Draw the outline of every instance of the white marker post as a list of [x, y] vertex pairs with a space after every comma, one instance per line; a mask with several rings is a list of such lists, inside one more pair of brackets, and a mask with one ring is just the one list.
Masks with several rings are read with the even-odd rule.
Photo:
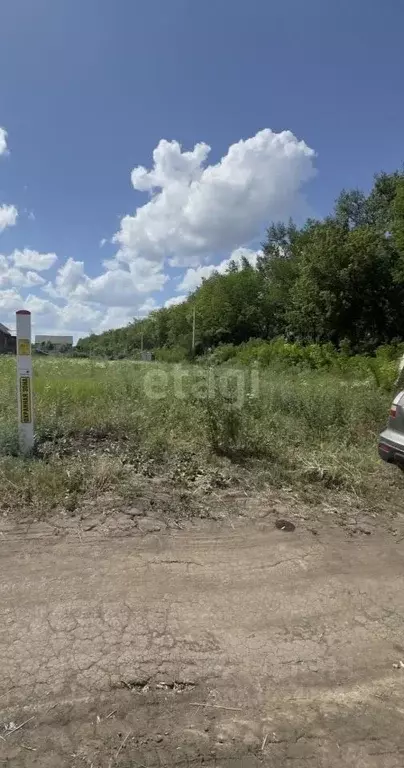
[[26, 455], [32, 451], [34, 444], [34, 421], [33, 410], [32, 377], [31, 334], [31, 313], [26, 310], [16, 311], [17, 381], [18, 417], [19, 439], [21, 452]]

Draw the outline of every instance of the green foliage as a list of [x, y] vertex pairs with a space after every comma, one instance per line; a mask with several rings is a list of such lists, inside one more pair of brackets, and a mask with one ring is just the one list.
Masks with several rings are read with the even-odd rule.
[[400, 179], [397, 183], [396, 192], [392, 205], [392, 224], [391, 228], [397, 250], [399, 254], [395, 275], [396, 282], [401, 283], [404, 279], [404, 179]]
[[178, 363], [183, 362], [187, 359], [188, 351], [186, 348], [181, 347], [177, 346], [171, 347], [160, 347], [155, 349], [154, 353], [156, 361], [160, 362], [171, 363]]
[[373, 356], [365, 354], [352, 356], [350, 343], [344, 340], [338, 349], [329, 342], [322, 344], [315, 343], [303, 345], [298, 342], [289, 342], [281, 337], [270, 341], [254, 339], [238, 346], [230, 345], [220, 345], [203, 361], [212, 365], [228, 363], [249, 366], [255, 363], [262, 367], [268, 367], [282, 374], [294, 369], [319, 371], [323, 370], [333, 372], [338, 376], [342, 373], [348, 378], [365, 380], [374, 379], [375, 383], [387, 391], [393, 392], [397, 375], [397, 364], [404, 351], [404, 342], [379, 347]]

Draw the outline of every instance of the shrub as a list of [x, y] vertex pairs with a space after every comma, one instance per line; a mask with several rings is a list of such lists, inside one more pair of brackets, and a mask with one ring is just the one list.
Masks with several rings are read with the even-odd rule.
[[186, 361], [189, 353], [187, 349], [183, 347], [163, 347], [154, 349], [154, 354], [155, 360], [159, 362], [170, 363], [178, 363]]

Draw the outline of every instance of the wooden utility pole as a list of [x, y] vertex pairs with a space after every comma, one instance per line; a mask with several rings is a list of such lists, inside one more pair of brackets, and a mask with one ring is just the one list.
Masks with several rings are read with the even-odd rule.
[[195, 305], [193, 308], [193, 313], [192, 332], [192, 349], [194, 352], [195, 348], [195, 336], [196, 318], [196, 314]]

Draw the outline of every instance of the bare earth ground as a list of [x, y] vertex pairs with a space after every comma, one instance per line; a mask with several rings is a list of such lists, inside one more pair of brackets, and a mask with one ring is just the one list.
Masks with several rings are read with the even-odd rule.
[[[127, 510], [104, 498], [103, 513], [88, 508], [82, 517], [56, 516], [46, 522], [10, 523], [5, 517], [0, 524], [1, 588], [0, 616], [0, 765], [52, 768], [94, 768], [174, 766], [254, 768], [262, 764], [276, 768], [361, 767], [403, 768], [404, 762], [404, 616], [404, 559], [403, 520], [397, 514], [394, 521], [346, 514], [337, 517], [334, 509], [304, 511], [296, 502], [282, 503], [263, 497], [236, 499], [229, 493], [217, 493], [214, 520], [188, 519], [182, 513], [167, 520], [161, 510], [153, 517], [149, 501]], [[279, 530], [275, 525], [280, 518], [295, 523], [295, 531]]]

